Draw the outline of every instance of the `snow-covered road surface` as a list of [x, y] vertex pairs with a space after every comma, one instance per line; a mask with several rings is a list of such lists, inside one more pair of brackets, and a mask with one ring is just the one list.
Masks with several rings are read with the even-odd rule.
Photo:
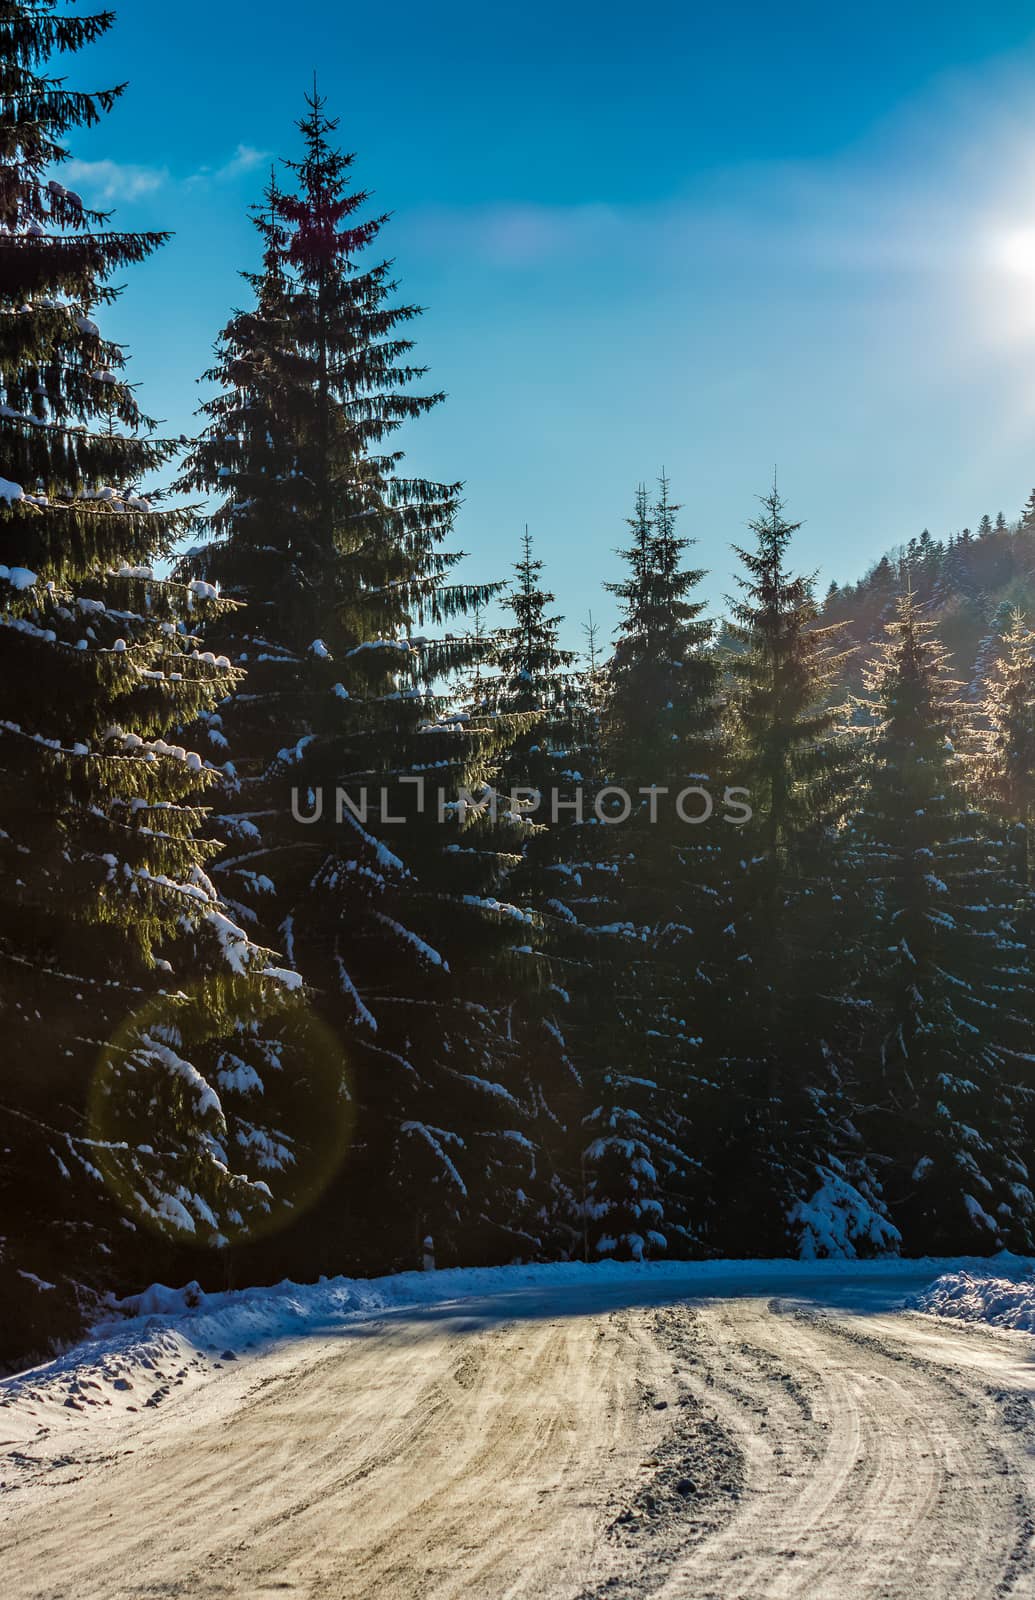
[[[109, 1410], [17, 1442], [0, 1502], [0, 1582], [8, 1600], [102, 1600], [162, 1596], [246, 1600], [447, 1600], [601, 1600], [606, 1597], [920, 1600], [1035, 1595], [1035, 1344], [1030, 1335], [953, 1323], [900, 1309], [902, 1298], [931, 1282], [931, 1268], [882, 1274], [860, 1267], [841, 1276], [816, 1269], [613, 1275], [539, 1282], [361, 1317], [335, 1329], [270, 1345], [191, 1388], [160, 1367], [150, 1377], [161, 1403], [131, 1416]], [[10, 1446], [6, 1411], [0, 1411], [0, 1443]]]

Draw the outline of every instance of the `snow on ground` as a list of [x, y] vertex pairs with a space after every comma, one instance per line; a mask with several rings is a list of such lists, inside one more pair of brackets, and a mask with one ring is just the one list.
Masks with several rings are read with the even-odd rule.
[[174, 1390], [189, 1387], [282, 1341], [330, 1334], [363, 1316], [538, 1286], [543, 1288], [625, 1282], [687, 1283], [689, 1292], [720, 1282], [726, 1294], [741, 1285], [779, 1285], [789, 1278], [831, 1282], [847, 1277], [910, 1278], [909, 1291], [928, 1269], [934, 1283], [910, 1303], [917, 1309], [1035, 1331], [1035, 1261], [1005, 1254], [990, 1261], [968, 1258], [919, 1261], [731, 1261], [571, 1262], [502, 1267], [458, 1267], [440, 1272], [405, 1272], [382, 1278], [326, 1278], [308, 1285], [293, 1283], [208, 1294], [192, 1282], [177, 1291], [158, 1283], [115, 1304], [84, 1341], [42, 1365], [0, 1380], [4, 1435], [27, 1440], [43, 1428], [101, 1420], [101, 1415], [145, 1410], [161, 1404]]
[[999, 1271], [1001, 1258], [997, 1258], [994, 1264], [986, 1264], [985, 1270], [958, 1270], [943, 1274], [912, 1302], [915, 1309], [935, 1315], [1031, 1333], [1035, 1333], [1035, 1264], [1027, 1262], [1023, 1277], [1005, 1277]]
[[[45, 1364], [0, 1380], [3, 1435], [8, 1443], [27, 1442], [42, 1433], [106, 1423], [125, 1413], [145, 1411], [280, 1343], [307, 1337], [332, 1335], [352, 1322], [384, 1313], [539, 1286], [545, 1289], [633, 1282], [686, 1285], [688, 1295], [721, 1284], [724, 1294], [761, 1283], [777, 1288], [789, 1279], [836, 1283], [860, 1277], [883, 1280], [907, 1279], [902, 1299], [918, 1310], [1035, 1331], [1035, 1261], [1002, 1254], [994, 1259], [873, 1260], [562, 1263], [404, 1273], [375, 1279], [334, 1278], [303, 1286], [286, 1280], [274, 1286], [206, 1294], [195, 1283], [176, 1290], [157, 1284], [112, 1306], [86, 1339]], [[929, 1273], [933, 1283], [917, 1297], [915, 1284]]]
[[0, 1568], [10, 1600], [215, 1593], [242, 1600], [288, 1592], [346, 1600], [576, 1600], [655, 1600], [663, 1592], [743, 1599], [964, 1600], [1035, 1593], [1035, 1369], [1030, 1334], [920, 1314], [916, 1304], [948, 1281], [1029, 1288], [1034, 1262], [1005, 1257], [981, 1260], [575, 1264], [403, 1275], [365, 1282], [345, 1279], [210, 1295], [151, 1287], [62, 1358], [7, 1381], [0, 1436]]

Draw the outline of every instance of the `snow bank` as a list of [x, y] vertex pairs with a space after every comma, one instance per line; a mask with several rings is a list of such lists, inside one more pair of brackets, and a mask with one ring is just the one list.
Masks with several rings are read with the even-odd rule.
[[[1035, 1264], [1023, 1263], [1025, 1275], [1019, 1278], [1009, 1278], [990, 1272], [957, 1271], [945, 1274], [912, 1301], [915, 1309], [937, 1315], [1035, 1333]], [[1015, 1258], [1020, 1269], [1022, 1258]]]

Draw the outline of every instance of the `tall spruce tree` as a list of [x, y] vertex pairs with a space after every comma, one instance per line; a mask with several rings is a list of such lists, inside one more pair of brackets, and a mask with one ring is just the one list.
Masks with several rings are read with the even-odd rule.
[[302, 123], [303, 159], [287, 163], [286, 193], [273, 183], [256, 218], [266, 254], [252, 309], [232, 317], [220, 339], [205, 434], [189, 457], [182, 483], [222, 496], [208, 523], [212, 538], [190, 563], [246, 606], [210, 639], [249, 672], [248, 687], [222, 708], [218, 735], [228, 743], [221, 825], [237, 838], [213, 870], [244, 918], [312, 985], [318, 1012], [346, 1042], [358, 1115], [357, 1140], [320, 1218], [291, 1248], [318, 1251], [320, 1264], [412, 1265], [430, 1232], [441, 1260], [497, 1257], [538, 1250], [535, 1162], [512, 1044], [503, 1025], [509, 984], [522, 982], [530, 919], [498, 894], [507, 862], [490, 819], [470, 814], [462, 832], [452, 799], [443, 816], [437, 795], [480, 791], [516, 725], [512, 718], [456, 714], [441, 686], [444, 677], [469, 670], [488, 642], [452, 628], [500, 586], [465, 584], [452, 575], [460, 556], [443, 548], [458, 502], [459, 486], [406, 477], [388, 439], [443, 398], [410, 391], [423, 375], [402, 332], [420, 308], [395, 301], [390, 262], [367, 258], [386, 219], [361, 217], [368, 196], [350, 188], [352, 157], [333, 148], [334, 123], [314, 90]]
[[521, 853], [508, 877], [508, 894], [535, 919], [530, 943], [538, 960], [538, 983], [515, 996], [509, 1027], [522, 1063], [523, 1096], [534, 1111], [533, 1130], [547, 1181], [547, 1222], [553, 1249], [569, 1253], [578, 1246], [577, 1193], [577, 1144], [581, 1082], [568, 1037], [571, 967], [578, 964], [578, 951], [572, 945], [572, 917], [556, 893], [558, 868], [564, 871], [582, 802], [584, 755], [579, 742], [587, 730], [580, 708], [582, 683], [574, 669], [575, 653], [560, 646], [559, 630], [564, 618], [550, 613], [555, 597], [543, 585], [544, 562], [532, 556], [532, 539], [526, 527], [513, 579], [503, 603], [514, 620], [497, 633], [494, 656], [497, 672], [490, 699], [494, 711], [524, 723], [504, 754], [499, 775], [502, 803], [510, 807]]
[[866, 678], [873, 720], [867, 737], [863, 799], [852, 829], [858, 868], [869, 886], [872, 929], [864, 959], [862, 995], [872, 1004], [873, 1023], [861, 1059], [875, 1064], [863, 1087], [871, 1108], [866, 1119], [867, 1140], [887, 1164], [885, 1187], [895, 1221], [911, 1254], [1031, 1247], [1034, 1207], [1023, 1123], [1030, 1073], [1023, 1050], [1031, 997], [1022, 951], [1011, 927], [1013, 894], [998, 844], [965, 796], [966, 765], [957, 751], [966, 721], [957, 682], [948, 676], [945, 653], [910, 593], [904, 595]]
[[757, 543], [736, 550], [744, 568], [732, 606], [728, 735], [738, 783], [749, 792], [752, 819], [727, 843], [728, 916], [716, 987], [725, 997], [715, 1069], [722, 1086], [714, 1178], [725, 1248], [740, 1253], [868, 1254], [895, 1242], [853, 1123], [846, 1069], [851, 1040], [851, 1008], [842, 1006], [837, 951], [843, 940], [841, 878], [834, 828], [847, 807], [851, 750], [844, 710], [833, 695], [844, 658], [836, 649], [836, 630], [818, 626], [812, 578], [789, 569], [790, 544], [800, 524], [789, 522], [774, 484], [751, 527]]
[[[98, 39], [114, 21], [111, 12], [77, 18], [57, 13], [52, 0], [3, 6], [0, 120], [0, 456], [8, 476], [0, 484], [0, 856], [5, 886], [0, 922], [0, 1002], [5, 1028], [3, 1209], [12, 1229], [3, 1246], [4, 1343], [22, 1347], [59, 1320], [24, 1302], [28, 1282], [126, 1281], [136, 1225], [148, 1222], [177, 1236], [220, 1241], [266, 1201], [265, 1185], [229, 1152], [225, 1103], [199, 1063], [211, 1061], [221, 1023], [244, 1017], [252, 1029], [263, 1011], [262, 983], [248, 977], [267, 961], [222, 909], [204, 869], [214, 847], [199, 840], [202, 795], [215, 775], [172, 735], [224, 696], [236, 678], [228, 662], [200, 649], [194, 626], [224, 607], [205, 587], [157, 580], [153, 569], [184, 525], [183, 511], [160, 509], [140, 493], [140, 482], [170, 457], [125, 378], [122, 348], [103, 337], [94, 315], [116, 297], [111, 275], [151, 254], [165, 235], [121, 232], [57, 180], [69, 131], [93, 125], [112, 108], [122, 89], [76, 92], [42, 64]], [[102, 1171], [128, 1211], [123, 1228], [101, 1183]]]
[[618, 641], [602, 687], [602, 766], [569, 862], [570, 882], [558, 891], [563, 906], [585, 928], [586, 974], [574, 982], [578, 1065], [584, 1078], [587, 1108], [582, 1173], [588, 1247], [599, 1255], [639, 1256], [693, 1248], [701, 1196], [692, 1147], [700, 1142], [694, 944], [707, 914], [708, 849], [703, 830], [686, 820], [700, 805], [681, 816], [676, 803], [688, 788], [700, 788], [712, 767], [717, 716], [715, 664], [707, 649], [712, 632], [693, 593], [703, 574], [682, 564], [691, 541], [676, 533], [677, 512], [663, 477], [654, 502], [641, 487], [629, 522], [632, 538], [622, 553], [628, 574], [610, 587], [621, 603]]

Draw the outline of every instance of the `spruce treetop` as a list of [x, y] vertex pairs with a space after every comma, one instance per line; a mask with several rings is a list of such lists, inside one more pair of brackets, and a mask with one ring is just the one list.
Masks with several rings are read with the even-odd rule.
[[839, 626], [819, 626], [813, 575], [792, 573], [787, 562], [791, 541], [802, 524], [788, 522], [776, 483], [762, 499], [762, 514], [748, 525], [757, 537], [754, 548], [733, 547], [746, 571], [735, 578], [741, 594], [729, 601], [732, 615], [727, 629], [737, 648], [729, 654], [731, 731], [740, 766], [770, 853], [782, 850], [797, 834], [836, 816], [844, 801], [839, 739], [844, 727], [844, 711], [830, 700], [849, 653], [838, 650]]
[[628, 566], [625, 578], [604, 586], [620, 600], [620, 614], [615, 648], [608, 670], [608, 686], [603, 724], [605, 756], [610, 769], [633, 787], [679, 783], [709, 771], [711, 743], [717, 717], [717, 663], [709, 648], [714, 628], [703, 616], [705, 606], [691, 595], [704, 576], [703, 570], [682, 565], [685, 553], [695, 541], [676, 532], [676, 520], [681, 507], [670, 500], [667, 478], [662, 474], [653, 502], [644, 484], [637, 489], [633, 515], [626, 520], [633, 538], [620, 553]]
[[542, 586], [543, 561], [532, 557], [532, 539], [526, 525], [522, 540], [522, 555], [514, 567], [515, 578], [503, 602], [514, 616], [514, 626], [501, 631], [497, 647], [497, 659], [501, 675], [501, 705], [516, 711], [554, 711], [565, 699], [565, 674], [574, 662], [574, 653], [561, 648], [558, 641], [558, 630], [563, 617], [547, 614], [556, 597]]

